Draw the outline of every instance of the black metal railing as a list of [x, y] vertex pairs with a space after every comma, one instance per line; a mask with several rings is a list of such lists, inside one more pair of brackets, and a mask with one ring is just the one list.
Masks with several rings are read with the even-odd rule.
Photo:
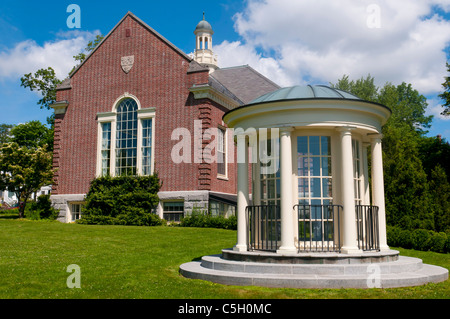
[[300, 204], [294, 205], [294, 209], [297, 208], [298, 232], [298, 251], [319, 251], [340, 252], [341, 247], [340, 236], [340, 213], [343, 208], [341, 205], [313, 205]]
[[281, 238], [281, 226], [280, 207], [277, 205], [254, 205], [252, 206], [247, 206], [246, 210], [247, 222], [247, 242], [249, 250], [258, 250], [275, 251], [278, 249]]
[[379, 250], [379, 235], [378, 212], [378, 206], [362, 205], [356, 205], [356, 215], [357, 233], [357, 237], [358, 247], [364, 251]]

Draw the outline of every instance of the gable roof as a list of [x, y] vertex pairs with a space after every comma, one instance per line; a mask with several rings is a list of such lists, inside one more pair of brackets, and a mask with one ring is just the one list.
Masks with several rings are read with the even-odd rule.
[[136, 16], [131, 12], [129, 11], [102, 40], [86, 57], [84, 61], [78, 65], [76, 67], [69, 75], [70, 79], [84, 64], [97, 50], [109, 37], [117, 28], [128, 16], [132, 18], [157, 37], [164, 42], [175, 51], [183, 57], [190, 63], [193, 59], [186, 54], [169, 41], [164, 37], [148, 25]]
[[212, 78], [223, 86], [244, 104], [246, 104], [259, 97], [270, 92], [280, 89], [280, 86], [258, 72], [248, 65], [239, 66], [226, 68], [219, 68], [209, 75]]

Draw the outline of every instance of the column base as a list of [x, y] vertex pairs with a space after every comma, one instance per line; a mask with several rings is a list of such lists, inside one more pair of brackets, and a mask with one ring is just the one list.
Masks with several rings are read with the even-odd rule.
[[342, 247], [341, 249], [341, 253], [346, 254], [355, 254], [362, 253], [362, 250], [355, 246], [356, 247]]
[[237, 245], [239, 244], [235, 245], [233, 248], [233, 251], [237, 251], [241, 252], [249, 250], [247, 249], [247, 245]]
[[278, 254], [297, 254], [297, 250], [295, 246], [289, 247], [282, 247], [284, 246], [280, 247], [279, 248], [276, 252]]
[[380, 251], [389, 251], [390, 249], [390, 247], [386, 245], [380, 245]]

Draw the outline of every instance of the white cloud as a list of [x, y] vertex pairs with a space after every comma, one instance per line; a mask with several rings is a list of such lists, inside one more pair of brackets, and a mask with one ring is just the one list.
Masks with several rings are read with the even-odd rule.
[[32, 40], [28, 40], [17, 43], [14, 47], [0, 52], [0, 81], [6, 79], [10, 80], [19, 78], [27, 73], [34, 72], [41, 68], [52, 67], [55, 71], [57, 77], [61, 79], [65, 78], [75, 64], [74, 56], [83, 51], [89, 41], [93, 39], [98, 32], [89, 32], [71, 31], [69, 32], [59, 33], [56, 40], [47, 42], [41, 45]]
[[426, 115], [433, 115], [434, 118], [439, 121], [443, 121], [447, 122], [450, 121], [450, 116], [445, 116], [441, 114], [444, 109], [442, 105], [443, 105], [443, 100], [440, 99], [436, 97], [434, 98], [429, 98], [427, 99], [428, 107], [427, 105]]
[[450, 7], [447, 1], [439, 0], [343, 0], [337, 1], [317, 0], [313, 1], [271, 0], [261, 1], [249, 0], [245, 11], [235, 15], [235, 29], [245, 41], [239, 42], [225, 42], [215, 47], [220, 62], [226, 65], [249, 64], [281, 85], [289, 85], [319, 82], [324, 83], [335, 82], [345, 74], [354, 79], [371, 74], [380, 86], [388, 81], [395, 84], [403, 82], [412, 83], [413, 87], [423, 94], [439, 92], [446, 72], [446, 57], [445, 50], [450, 43], [450, 21], [444, 19], [432, 11], [434, 5], [449, 13]]
[[226, 41], [214, 47], [214, 51], [218, 56], [218, 63], [221, 68], [248, 64], [259, 72], [283, 87], [291, 84], [284, 74], [282, 69], [278, 61], [271, 57], [264, 57], [259, 53], [257, 53], [254, 47], [248, 44], [244, 44], [239, 41], [230, 42]]

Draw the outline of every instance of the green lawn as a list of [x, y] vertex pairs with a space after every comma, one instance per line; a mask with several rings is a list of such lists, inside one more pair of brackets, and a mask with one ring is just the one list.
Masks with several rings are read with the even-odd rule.
[[[33, 299], [68, 299], [72, 298], [87, 299], [132, 299], [182, 299], [197, 298], [201, 299], [256, 298], [274, 299], [283, 298], [318, 299], [333, 298], [366, 299], [391, 298], [450, 299], [450, 281], [417, 287], [390, 289], [276, 289], [253, 287], [226, 286], [203, 281], [184, 278], [177, 272], [180, 265], [205, 255], [221, 253], [221, 249], [232, 247], [235, 243], [236, 231], [216, 229], [170, 227], [96, 226], [0, 218], [0, 299], [20, 298]], [[450, 268], [450, 255], [428, 252], [421, 252], [400, 249], [402, 255], [408, 255], [422, 258], [424, 262]], [[67, 267], [72, 264], [79, 265], [81, 272], [81, 289], [69, 289], [66, 283], [68, 276]]]

